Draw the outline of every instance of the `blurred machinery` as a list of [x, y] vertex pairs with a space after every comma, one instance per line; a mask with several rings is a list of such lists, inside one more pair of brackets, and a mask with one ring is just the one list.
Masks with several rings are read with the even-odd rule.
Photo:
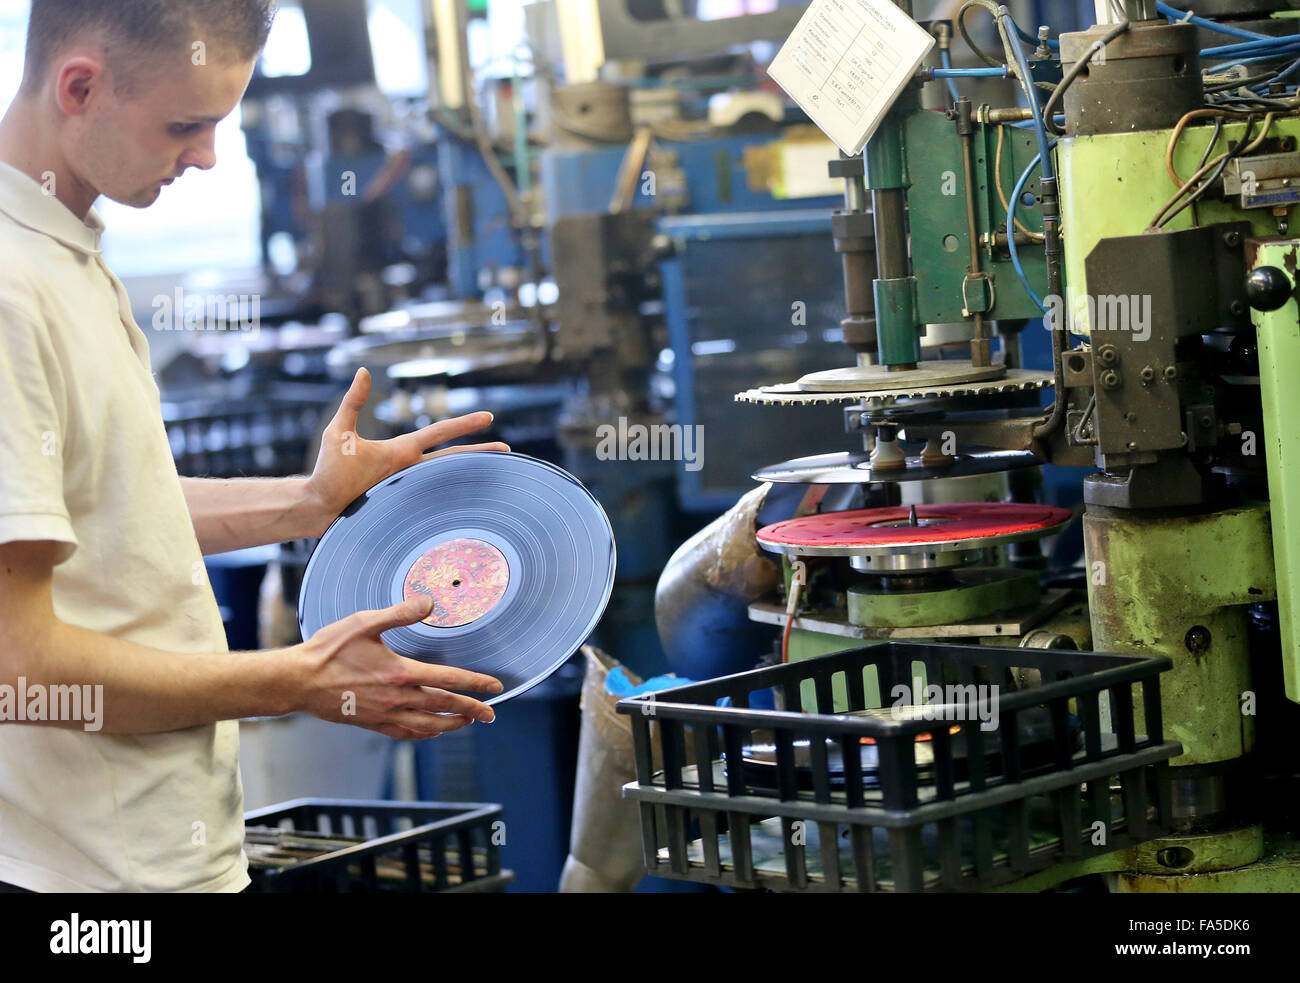
[[[1023, 32], [1004, 8], [978, 0], [928, 24], [937, 48], [858, 158], [841, 156], [761, 78], [762, 43], [784, 40], [803, 8], [705, 21], [696, 6], [544, 0], [526, 7], [526, 34], [493, 70], [470, 62], [470, 35], [489, 28], [490, 6], [439, 1], [419, 6], [415, 35], [429, 40], [425, 91], [380, 92], [363, 0], [300, 0], [310, 55], [296, 73], [263, 73], [249, 90], [243, 126], [264, 192], [262, 332], [205, 338], [162, 372], [168, 431], [182, 471], [216, 475], [296, 473], [310, 464], [324, 419], [357, 365], [376, 376], [362, 435], [380, 437], [475, 408], [496, 413], [493, 436], [575, 472], [605, 504], [620, 543], [619, 583], [595, 642], [642, 677], [671, 669], [697, 680], [887, 639], [1168, 656], [1159, 714], [1182, 750], [1160, 779], [1172, 826], [1149, 844], [1035, 875], [1040, 888], [1103, 872], [1112, 890], [1296, 890], [1296, 772], [1285, 743], [1299, 721], [1300, 657], [1291, 566], [1297, 561], [1295, 467], [1285, 368], [1298, 358], [1294, 210], [1300, 202], [1300, 38], [1290, 2], [1205, 0], [1194, 17], [1152, 0], [1100, 1], [1095, 26], [1059, 21], [1051, 4]], [[569, 822], [580, 671], [574, 666], [500, 719], [403, 753], [359, 743], [339, 780], [373, 784], [375, 761], [388, 758], [383, 788], [303, 788], [304, 794], [408, 795], [526, 804], [532, 819], [502, 851], [524, 889], [554, 886]], [[257, 579], [236, 562], [214, 576], [233, 643], [247, 644]], [[259, 753], [309, 762], [318, 733], [275, 726]], [[307, 544], [290, 544], [278, 564], [282, 611], [291, 608]], [[979, 44], [977, 68], [948, 69], [958, 35]], [[637, 452], [631, 433], [668, 435], [676, 453]]]
[[[824, 407], [764, 432], [728, 397], [741, 381], [773, 383], [817, 368], [839, 348], [842, 281], [826, 234], [839, 185], [805, 166], [832, 146], [762, 82], [752, 43], [782, 37], [797, 9], [711, 22], [694, 16], [694, 6], [648, 12], [624, 3], [602, 3], [598, 19], [571, 18], [555, 3], [529, 4], [512, 48], [500, 55], [502, 29], [491, 4], [300, 0], [283, 4], [273, 41], [242, 106], [242, 128], [262, 188], [260, 330], [202, 336], [163, 372], [167, 425], [182, 472], [215, 476], [300, 473], [314, 461], [321, 430], [357, 367], [369, 367], [375, 386], [358, 430], [376, 439], [474, 409], [495, 413], [490, 438], [561, 465], [582, 479], [605, 505], [620, 544], [619, 576], [607, 613], [593, 640], [644, 677], [668, 669], [655, 621], [654, 587], [673, 549], [745, 490], [753, 454], [797, 455], [837, 423], [838, 409]], [[424, 746], [374, 788], [375, 746], [358, 744], [354, 766], [333, 769], [342, 785], [274, 790], [294, 769], [247, 766], [266, 781], [265, 801], [301, 794], [375, 796], [387, 792], [506, 803], [526, 797], [536, 818], [528, 839], [506, 848], [522, 889], [553, 887], [563, 852], [572, 780], [578, 668], [521, 699], [497, 727]], [[263, 551], [212, 560], [211, 569], [232, 639], [255, 645]], [[260, 642], [291, 643], [298, 579], [312, 543], [286, 544], [272, 567], [279, 604], [262, 597]], [[250, 724], [250, 754], [304, 762], [295, 779], [321, 781], [317, 730], [307, 722]], [[392, 86], [375, 25], [379, 7], [402, 14], [422, 53], [422, 86]], [[674, 453], [639, 452], [624, 438], [635, 433], [701, 438]]]
[[[835, 428], [861, 437], [860, 451], [834, 451], [835, 433], [804, 441], [812, 455], [752, 457], [755, 479], [766, 484], [676, 553], [659, 582], [660, 627], [671, 662], [731, 673], [757, 664], [752, 630], [701, 631], [701, 626], [731, 625], [739, 613], [778, 630], [768, 661], [796, 661], [890, 639], [1168, 656], [1158, 717], [1181, 748], [1156, 790], [1172, 821], [1157, 841], [1035, 874], [1038, 890], [1099, 873], [1112, 891], [1300, 891], [1295, 758], [1286, 749], [1300, 699], [1294, 581], [1296, 484], [1286, 478], [1298, 445], [1289, 424], [1285, 367], [1297, 358], [1295, 205], [1300, 204], [1300, 101], [1293, 78], [1300, 56], [1292, 5], [1269, 0], [1221, 0], [1197, 6], [1213, 22], [1149, 0], [1097, 4], [1099, 24], [1079, 31], [1021, 30], [1005, 7], [969, 0], [953, 21], [928, 23], [947, 65], [948, 40], [982, 20], [996, 22], [999, 50], [977, 51], [986, 69], [921, 68], [859, 156], [830, 161], [845, 198], [832, 214], [832, 237], [844, 263], [841, 330], [853, 356], [822, 358], [819, 370], [743, 387], [735, 399], [790, 419], [828, 405], [842, 413]], [[1087, 467], [1077, 514], [1038, 503], [1041, 466], [1049, 474]], [[1015, 78], [1021, 106], [977, 105], [959, 96], [968, 76]], [[1043, 317], [1051, 362], [1026, 365], [1020, 340]], [[760, 549], [781, 562], [781, 586], [741, 573]], [[1075, 560], [1038, 546], [1081, 524], [1083, 555]], [[955, 86], [944, 112], [921, 108], [924, 82]], [[694, 860], [676, 876], [729, 884]], [[654, 818], [644, 807], [645, 836], [654, 844]], [[927, 353], [922, 342], [937, 335], [947, 342]], [[717, 574], [722, 556], [734, 575]]]

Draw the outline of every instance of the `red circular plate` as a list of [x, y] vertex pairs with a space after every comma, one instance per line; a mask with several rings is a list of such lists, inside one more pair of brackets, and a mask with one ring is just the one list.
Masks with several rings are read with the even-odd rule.
[[883, 546], [957, 542], [1026, 533], [1053, 527], [1069, 519], [1070, 511], [1064, 508], [1024, 503], [959, 503], [915, 506], [918, 525], [909, 525], [909, 507], [889, 507], [813, 515], [777, 522], [758, 531], [758, 540], [772, 545], [815, 547], [851, 546]]

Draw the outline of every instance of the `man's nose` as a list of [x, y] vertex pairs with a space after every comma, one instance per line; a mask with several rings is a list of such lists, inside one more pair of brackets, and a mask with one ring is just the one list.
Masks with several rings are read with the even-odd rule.
[[203, 170], [211, 169], [216, 164], [215, 140], [211, 138], [204, 142], [191, 146], [181, 155], [180, 162], [182, 171], [190, 167], [196, 167]]

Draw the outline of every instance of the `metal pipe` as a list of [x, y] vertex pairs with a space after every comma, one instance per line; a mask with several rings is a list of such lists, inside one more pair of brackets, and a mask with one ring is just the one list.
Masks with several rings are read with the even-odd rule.
[[860, 176], [855, 177], [851, 176], [845, 178], [844, 198], [846, 211], [859, 213], [866, 210], [867, 199], [864, 179]]
[[[975, 196], [974, 198], [975, 178], [973, 147], [973, 126], [971, 120], [971, 103], [964, 97], [957, 102], [957, 126], [961, 141], [965, 184], [965, 197], [970, 265], [969, 276], [977, 276], [981, 273]], [[987, 325], [982, 312], [977, 311], [973, 313], [974, 335], [970, 344], [972, 366], [985, 367], [991, 365], [991, 347]]]
[[909, 275], [905, 216], [905, 195], [903, 189], [880, 189], [871, 192], [878, 279], [894, 279]]
[[1030, 120], [1034, 115], [1033, 111], [1026, 107], [1000, 108], [992, 108], [985, 106], [979, 112], [979, 117], [982, 122], [994, 124], [1018, 122]]
[[[1040, 180], [1040, 187], [1045, 239], [1044, 243], [1048, 278], [1048, 297], [1063, 297], [1061, 244], [1059, 237], [1059, 208], [1055, 178]], [[1064, 363], [1064, 353], [1069, 344], [1069, 333], [1066, 324], [1053, 324], [1052, 328], [1053, 340], [1053, 371], [1055, 399], [1046, 418], [1033, 428], [1033, 438], [1038, 439], [1048, 436], [1057, 429], [1065, 418]]]
[[1131, 21], [1147, 21], [1159, 19], [1156, 0], [1123, 0], [1123, 6], [1126, 18]]

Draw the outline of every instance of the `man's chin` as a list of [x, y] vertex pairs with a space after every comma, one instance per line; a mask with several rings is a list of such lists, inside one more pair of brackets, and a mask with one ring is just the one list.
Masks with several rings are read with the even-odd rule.
[[161, 193], [161, 186], [155, 185], [148, 188], [126, 195], [119, 196], [110, 194], [106, 194], [110, 199], [119, 203], [133, 208], [142, 209], [149, 207], [157, 201]]

